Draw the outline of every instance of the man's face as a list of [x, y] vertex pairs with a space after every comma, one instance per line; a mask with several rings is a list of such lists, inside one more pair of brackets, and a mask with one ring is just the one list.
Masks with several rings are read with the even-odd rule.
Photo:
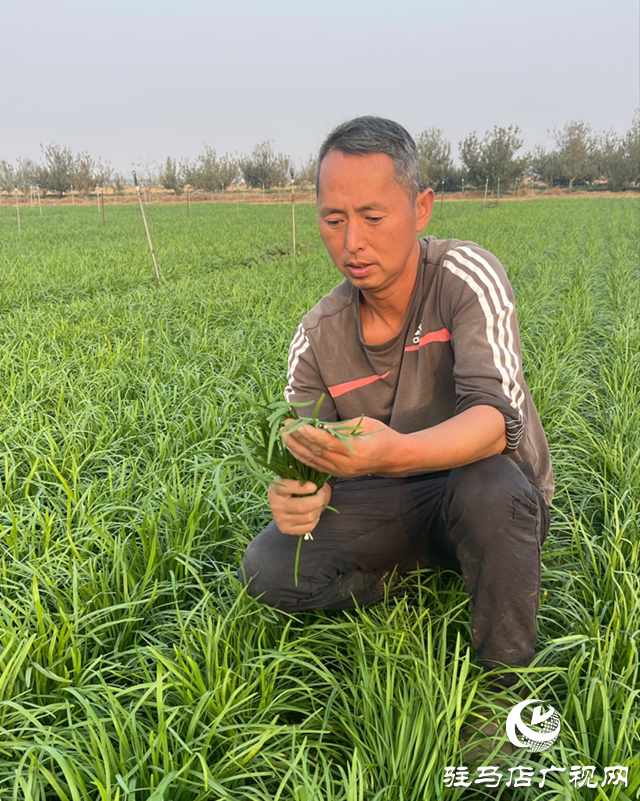
[[346, 278], [366, 295], [383, 296], [396, 285], [413, 280], [419, 257], [419, 246], [416, 233], [424, 229], [428, 222], [433, 202], [433, 190], [425, 190], [414, 204], [397, 181], [393, 161], [388, 155], [380, 153], [361, 156], [355, 156], [332, 150], [326, 155], [321, 164], [319, 186], [318, 207], [320, 235], [335, 265]]

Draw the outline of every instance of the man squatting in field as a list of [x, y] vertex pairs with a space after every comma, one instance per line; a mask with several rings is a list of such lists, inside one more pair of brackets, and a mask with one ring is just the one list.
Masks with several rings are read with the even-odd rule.
[[[303, 318], [290, 347], [286, 400], [314, 404], [324, 394], [319, 417], [325, 421], [363, 420], [364, 435], [352, 440], [355, 453], [330, 434], [307, 425], [285, 438], [287, 449], [301, 461], [335, 477], [322, 488], [289, 480], [272, 483], [267, 494], [274, 519], [248, 546], [238, 576], [253, 597], [282, 610], [344, 609], [380, 598], [397, 572], [440, 566], [461, 573], [472, 601], [472, 641], [482, 667], [527, 666], [535, 652], [541, 569], [540, 550], [549, 530], [549, 506], [554, 488], [550, 454], [541, 422], [522, 374], [520, 346], [513, 291], [498, 258], [471, 242], [416, 237], [429, 223], [434, 199], [433, 189], [421, 191], [415, 142], [403, 127], [386, 119], [364, 116], [342, 124], [329, 135], [319, 151], [317, 191], [320, 235], [343, 280]], [[293, 570], [298, 537], [313, 531], [313, 538], [301, 547], [297, 588]], [[513, 674], [505, 675], [504, 684], [516, 681]]]

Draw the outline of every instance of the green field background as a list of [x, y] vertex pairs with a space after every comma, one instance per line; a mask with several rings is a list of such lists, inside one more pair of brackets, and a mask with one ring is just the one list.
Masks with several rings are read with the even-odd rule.
[[[421, 801], [425, 799], [638, 799], [640, 793], [640, 279], [637, 199], [506, 201], [485, 211], [479, 203], [446, 203], [441, 221], [437, 206], [428, 234], [472, 240], [499, 256], [515, 288], [526, 376], [549, 439], [556, 477], [551, 532], [544, 549], [538, 656], [514, 690], [555, 706], [564, 724], [558, 742], [543, 754], [502, 756], [503, 766], [566, 766], [566, 773], [549, 774], [544, 788], [444, 788], [444, 767], [467, 765], [480, 737], [464, 731], [493, 717], [500, 731], [486, 746], [496, 752], [504, 742], [505, 707], [521, 699], [513, 691], [493, 692], [474, 665], [466, 591], [459, 576], [426, 570], [403, 579], [399, 594], [357, 610], [287, 614], [262, 606], [242, 591], [235, 575], [245, 546], [269, 518], [263, 485], [239, 471], [228, 473], [222, 485], [213, 478], [220, 458], [233, 452], [253, 417], [246, 395], [256, 394], [256, 369], [275, 395], [284, 387], [287, 349], [301, 316], [341, 278], [322, 249], [312, 206], [297, 208], [298, 253], [292, 255], [290, 207], [192, 204], [188, 221], [184, 205], [146, 207], [164, 286], [157, 287], [139, 208], [106, 206], [106, 228], [96, 207], [21, 209], [22, 234], [18, 234], [15, 208], [0, 207], [0, 799], [123, 801], [221, 799], [264, 801]], [[609, 765], [629, 766], [629, 783], [592, 791], [568, 783], [572, 765], [595, 766], [598, 778]]]

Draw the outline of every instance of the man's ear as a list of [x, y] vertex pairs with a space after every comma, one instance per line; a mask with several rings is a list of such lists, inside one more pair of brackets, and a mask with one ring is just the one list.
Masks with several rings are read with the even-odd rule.
[[424, 230], [428, 225], [431, 215], [433, 207], [435, 195], [433, 189], [427, 188], [416, 197], [416, 232], [418, 233]]

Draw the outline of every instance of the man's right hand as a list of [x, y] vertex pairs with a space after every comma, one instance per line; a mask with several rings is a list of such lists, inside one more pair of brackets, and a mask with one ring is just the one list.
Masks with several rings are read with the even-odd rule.
[[[319, 491], [313, 482], [302, 484], [297, 480], [277, 478], [270, 486], [268, 492], [268, 499], [273, 516], [280, 530], [284, 534], [301, 536], [314, 530], [324, 509], [329, 503], [331, 495], [331, 487], [327, 482]], [[293, 497], [300, 495], [306, 497]]]

